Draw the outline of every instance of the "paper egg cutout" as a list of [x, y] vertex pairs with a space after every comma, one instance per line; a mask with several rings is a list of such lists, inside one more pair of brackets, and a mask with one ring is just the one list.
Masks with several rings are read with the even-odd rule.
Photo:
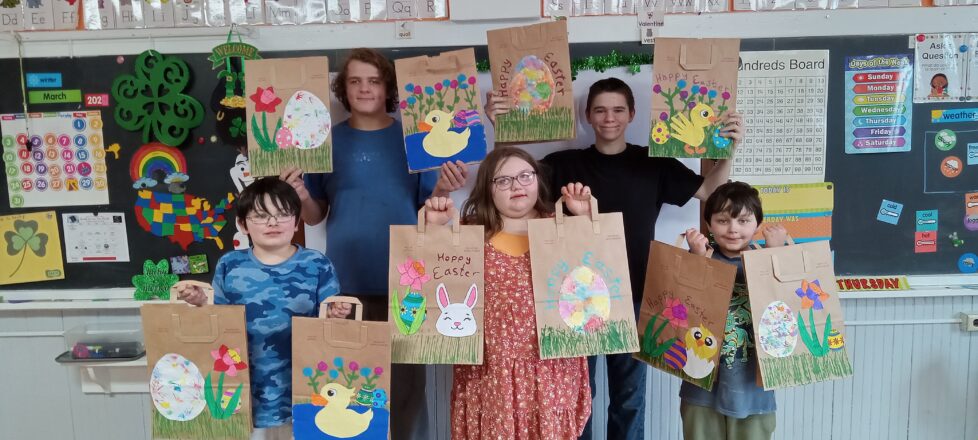
[[558, 306], [560, 316], [567, 325], [574, 330], [581, 333], [595, 331], [602, 328], [610, 315], [610, 294], [606, 283], [602, 277], [591, 269], [584, 266], [578, 266], [565, 276], [561, 284]]
[[[226, 389], [223, 394], [221, 401], [221, 407], [226, 408], [229, 406], [231, 398], [232, 398], [235, 392], [235, 389]], [[238, 414], [242, 405], [242, 401], [240, 397], [232, 414]]]
[[674, 369], [679, 370], [683, 368], [687, 362], [687, 354], [685, 344], [682, 339], [677, 339], [663, 355], [663, 359], [667, 365]]
[[535, 55], [527, 55], [518, 62], [514, 70], [514, 75], [510, 85], [510, 91], [513, 106], [524, 112], [535, 111], [541, 112], [550, 108], [553, 102], [555, 85], [553, 75], [548, 65]]
[[763, 351], [771, 356], [778, 358], [789, 356], [794, 350], [796, 346], [799, 332], [798, 323], [789, 306], [782, 301], [774, 301], [766, 307], [758, 324], [758, 342]]
[[181, 422], [193, 420], [203, 411], [206, 405], [203, 393], [204, 380], [197, 366], [191, 361], [179, 354], [169, 353], [160, 358], [153, 368], [149, 384], [151, 397], [155, 407], [160, 414], [167, 419]]
[[280, 149], [289, 149], [295, 147], [294, 140], [291, 130], [287, 127], [283, 126], [277, 130], [275, 137], [275, 141]]
[[829, 334], [828, 341], [829, 347], [831, 351], [840, 351], [844, 346], [844, 338], [838, 329], [832, 329]]
[[712, 141], [717, 148], [721, 149], [725, 149], [729, 147], [732, 142], [730, 138], [724, 137], [720, 135], [720, 128], [716, 128], [712, 135]]
[[290, 131], [293, 145], [300, 149], [308, 149], [319, 148], [327, 141], [331, 128], [331, 115], [325, 104], [316, 96], [308, 91], [301, 90], [294, 93], [285, 106], [282, 121], [282, 126]]

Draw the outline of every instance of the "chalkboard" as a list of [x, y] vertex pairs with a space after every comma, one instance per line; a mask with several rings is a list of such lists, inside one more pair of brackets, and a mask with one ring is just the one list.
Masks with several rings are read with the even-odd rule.
[[[836, 184], [832, 245], [838, 274], [935, 274], [958, 273], [958, 259], [964, 253], [978, 251], [978, 233], [964, 229], [964, 193], [978, 190], [978, 168], [967, 171], [951, 183], [951, 192], [929, 192], [933, 189], [946, 190], [948, 183], [934, 176], [942, 156], [924, 153], [928, 144], [933, 150], [933, 132], [947, 127], [959, 132], [958, 149], [966, 148], [967, 141], [978, 142], [978, 124], [958, 123], [938, 126], [930, 124], [930, 109], [978, 107], [963, 103], [914, 105], [912, 151], [905, 153], [846, 155], [844, 149], [844, 60], [847, 56], [912, 53], [906, 36], [842, 37], [742, 40], [741, 51], [826, 49], [830, 51], [826, 180]], [[225, 246], [222, 251], [210, 240], [190, 244], [186, 252], [174, 243], [146, 232], [136, 222], [133, 206], [137, 197], [129, 175], [129, 162], [136, 150], [143, 144], [140, 133], [123, 130], [113, 120], [111, 107], [103, 109], [105, 144], [118, 143], [122, 146], [119, 159], [108, 158], [110, 205], [52, 208], [57, 212], [122, 212], [126, 213], [131, 263], [65, 264], [65, 280], [14, 285], [4, 288], [39, 289], [129, 287], [131, 276], [142, 272], [142, 262], [180, 255], [206, 254], [211, 268], [232, 246], [234, 212], [227, 212], [228, 224], [220, 234]], [[193, 77], [188, 93], [198, 98], [207, 109], [204, 122], [180, 148], [187, 159], [190, 177], [186, 192], [217, 202], [235, 189], [228, 174], [239, 151], [220, 141], [212, 143], [210, 138], [216, 134], [215, 115], [208, 104], [219, 80], [205, 54], [175, 54], [189, 64]], [[115, 76], [132, 72], [135, 55], [76, 58], [24, 59], [24, 72], [62, 72], [65, 89], [80, 89], [85, 93], [108, 93]], [[937, 253], [914, 254], [915, 210], [940, 210]], [[651, 51], [650, 47], [632, 43], [610, 44], [572, 44], [571, 58], [608, 54], [612, 49], [626, 54]], [[883, 199], [904, 203], [903, 215], [896, 226], [875, 220]], [[16, 59], [0, 60], [0, 84], [19, 84], [20, 69]], [[22, 112], [22, 95], [12, 88], [0, 98], [0, 113]], [[262, 53], [265, 58], [327, 54], [333, 67], [348, 53], [344, 50], [310, 52]], [[392, 58], [433, 54], [449, 48], [412, 48], [383, 50]], [[29, 111], [67, 111], [84, 109], [83, 105], [41, 104], [29, 106]], [[9, 209], [6, 186], [0, 186], [0, 214], [40, 211], [48, 209]], [[956, 248], [947, 236], [955, 231], [965, 244]], [[476, 48], [477, 59], [486, 59], [487, 53], [485, 46]], [[188, 278], [210, 281], [210, 273]], [[925, 175], [933, 181], [925, 194]], [[574, 88], [585, 88], [591, 85], [577, 82]]]

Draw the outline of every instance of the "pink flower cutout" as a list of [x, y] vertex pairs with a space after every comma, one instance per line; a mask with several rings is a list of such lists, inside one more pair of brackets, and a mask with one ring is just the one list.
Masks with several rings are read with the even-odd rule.
[[415, 260], [408, 258], [405, 263], [397, 266], [397, 270], [401, 275], [399, 282], [400, 285], [409, 287], [413, 291], [420, 292], [423, 283], [428, 281], [432, 278], [426, 274], [424, 263], [422, 260]]
[[211, 356], [215, 361], [214, 366], [214, 370], [220, 372], [226, 372], [228, 376], [234, 377], [241, 370], [247, 369], [247, 364], [243, 362], [237, 349], [230, 349], [225, 345], [221, 345], [219, 350], [211, 351]]
[[666, 298], [665, 302], [666, 306], [662, 314], [666, 318], [667, 318], [672, 326], [676, 328], [688, 328], [687, 316], [688, 317], [686, 308], [679, 299], [673, 298]]

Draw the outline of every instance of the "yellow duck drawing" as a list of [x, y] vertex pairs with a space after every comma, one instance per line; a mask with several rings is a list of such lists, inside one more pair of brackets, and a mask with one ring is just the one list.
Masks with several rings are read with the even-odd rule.
[[711, 107], [703, 103], [697, 103], [690, 112], [690, 118], [681, 112], [671, 118], [671, 131], [664, 121], [658, 121], [652, 128], [652, 139], [656, 144], [663, 145], [671, 136], [685, 143], [684, 149], [689, 155], [706, 153], [706, 148], [702, 146], [706, 136], [706, 128], [717, 121], [717, 117]]
[[695, 379], [700, 379], [706, 377], [714, 370], [715, 364], [711, 359], [717, 352], [719, 348], [715, 336], [708, 328], [696, 326], [689, 329], [686, 334], [684, 340], [687, 352], [687, 361], [683, 369], [686, 374]]
[[471, 132], [467, 126], [461, 133], [452, 132], [448, 129], [452, 127], [453, 115], [440, 110], [432, 110], [427, 115], [424, 120], [418, 124], [419, 130], [429, 132], [422, 141], [422, 145], [426, 152], [432, 156], [444, 158], [452, 156], [460, 152], [467, 146]]
[[328, 435], [339, 438], [351, 438], [359, 435], [367, 430], [374, 415], [372, 407], [362, 414], [347, 408], [354, 396], [354, 390], [335, 383], [329, 383], [322, 387], [320, 394], [312, 395], [312, 403], [323, 407], [315, 417], [315, 424], [319, 430]]

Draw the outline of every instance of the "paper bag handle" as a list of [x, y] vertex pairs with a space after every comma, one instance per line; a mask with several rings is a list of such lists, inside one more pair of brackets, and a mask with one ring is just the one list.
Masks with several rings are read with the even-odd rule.
[[720, 55], [720, 50], [710, 43], [710, 61], [707, 63], [692, 63], [687, 60], [687, 43], [682, 43], [680, 50], [680, 59], [679, 64], [684, 70], [691, 71], [703, 71], [713, 69], [719, 61]]
[[[558, 239], [564, 237], [564, 221], [563, 204], [566, 204], [565, 196], [561, 196], [555, 204], [555, 219], [557, 230]], [[600, 228], [598, 206], [596, 197], [592, 196], [589, 197], [590, 209], [590, 214], [593, 233], [596, 235], [600, 234]]]
[[460, 58], [454, 54], [447, 55], [441, 55], [433, 57], [429, 56], [423, 56], [420, 64], [424, 64], [424, 72], [434, 73], [457, 72], [462, 69], [462, 64]]
[[351, 296], [345, 296], [335, 295], [330, 297], [329, 297], [320, 304], [319, 318], [330, 319], [326, 316], [327, 312], [327, 305], [334, 303], [350, 303], [357, 306], [354, 315], [354, 320], [358, 321], [362, 321], [363, 304], [360, 300]]
[[341, 341], [333, 339], [332, 334], [332, 328], [336, 325], [351, 325], [346, 320], [326, 320], [322, 322], [324, 340], [326, 344], [335, 347], [354, 349], [362, 349], [368, 345], [366, 339], [368, 328], [362, 321], [357, 324], [359, 327], [358, 340], [354, 341]]
[[[683, 243], [685, 240], [686, 234], [681, 232], [675, 242], [674, 247], [681, 248]], [[707, 245], [707, 252], [705, 256], [707, 258], [712, 258], [714, 253], [714, 249], [711, 245]]]
[[[418, 217], [416, 241], [416, 246], [422, 246], [424, 241], [424, 237], [426, 230], [426, 218], [425, 220], [426, 207], [422, 206], [418, 213]], [[457, 247], [460, 243], [460, 216], [459, 211], [455, 208], [452, 215], [452, 233], [453, 231], [452, 245]]]
[[213, 343], [219, 338], [219, 327], [218, 316], [213, 313], [209, 315], [209, 331], [207, 334], [190, 336], [183, 334], [180, 318], [180, 315], [176, 313], [171, 313], [171, 327], [175, 338], [180, 341], [186, 343]]
[[[814, 269], [815, 263], [811, 254], [812, 253], [802, 250], [803, 267], [804, 266], [802, 273], [786, 273], [782, 270], [778, 256], [774, 255], [771, 256], [773, 273], [776, 279], [781, 282], [790, 282], [799, 281], [805, 279], [807, 274], [810, 274]], [[789, 235], [787, 239], [789, 246], [793, 246], [794, 242]]]
[[207, 296], [207, 305], [214, 305], [214, 290], [211, 284], [193, 280], [185, 280], [177, 283], [170, 287], [170, 296], [169, 301], [172, 303], [181, 302], [178, 298], [177, 287], [181, 285], [189, 285], [201, 288]]
[[306, 66], [306, 62], [299, 63], [300, 70], [299, 75], [299, 81], [295, 83], [290, 83], [280, 82], [277, 78], [277, 73], [278, 69], [274, 67], [271, 69], [270, 78], [271, 83], [277, 87], [281, 87], [281, 89], [298, 89], [302, 87], [305, 78], [307, 78]]

